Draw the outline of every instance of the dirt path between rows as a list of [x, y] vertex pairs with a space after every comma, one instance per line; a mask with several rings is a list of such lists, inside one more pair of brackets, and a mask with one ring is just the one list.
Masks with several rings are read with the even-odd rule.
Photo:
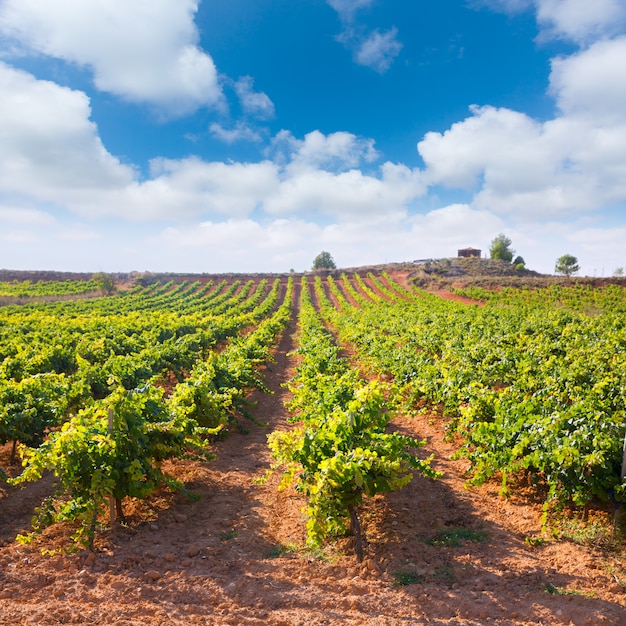
[[[275, 428], [290, 428], [284, 403], [290, 394], [283, 385], [293, 373], [296, 324], [295, 314], [277, 349], [275, 362], [266, 370], [266, 382], [274, 395], [255, 394], [255, 418], [267, 427], [245, 421], [247, 435], [236, 431], [215, 445], [216, 459], [206, 464], [178, 461], [169, 468], [200, 500], [165, 493], [127, 508], [130, 525], [100, 534], [94, 554], [42, 556], [36, 547], [21, 546], [10, 540], [20, 524], [25, 531], [33, 504], [30, 488], [3, 494], [0, 504], [0, 626], [28, 624], [179, 625], [359, 625], [390, 626], [410, 624], [460, 625], [626, 625], [625, 571], [617, 555], [565, 541], [539, 541], [541, 505], [519, 498], [504, 501], [497, 496], [497, 486], [467, 490], [464, 476], [465, 462], [449, 460], [456, 447], [443, 441], [442, 419], [433, 415], [395, 418], [394, 427], [428, 441], [419, 454], [435, 454], [434, 466], [444, 474], [438, 481], [417, 476], [405, 490], [366, 502], [362, 516], [369, 543], [368, 559], [360, 566], [355, 561], [350, 537], [332, 542], [321, 557], [304, 550], [305, 528], [301, 498], [291, 490], [277, 492], [278, 475], [259, 485], [255, 482], [271, 467], [266, 438]], [[62, 529], [49, 530], [41, 546], [61, 546]]]

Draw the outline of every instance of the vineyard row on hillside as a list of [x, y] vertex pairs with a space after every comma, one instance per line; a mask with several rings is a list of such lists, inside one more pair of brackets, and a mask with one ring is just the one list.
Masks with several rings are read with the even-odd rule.
[[244, 285], [216, 286], [180, 285], [140, 290], [100, 301], [37, 305], [4, 311], [1, 347], [5, 354], [0, 383], [0, 439], [21, 443], [24, 471], [10, 482], [15, 485], [41, 478], [47, 469], [57, 476], [59, 490], [40, 507], [35, 532], [56, 521], [78, 520], [77, 539], [93, 542], [98, 517], [107, 501], [114, 502], [119, 517], [123, 518], [123, 500], [127, 497], [146, 497], [163, 483], [180, 489], [161, 469], [164, 460], [177, 457], [208, 459], [211, 439], [247, 412], [247, 394], [252, 387], [265, 388], [257, 372], [259, 365], [271, 360], [271, 348], [291, 316], [292, 282], [281, 292], [278, 280], [270, 289], [264, 280], [255, 285], [250, 281]]
[[[290, 385], [294, 426], [269, 437], [274, 461], [307, 498], [309, 542], [319, 546], [326, 536], [352, 529], [357, 538], [357, 554], [363, 556], [359, 514], [365, 496], [402, 487], [416, 470], [434, 476], [428, 462], [414, 455], [421, 442], [388, 431], [392, 412], [432, 411], [445, 419], [448, 435], [460, 437], [458, 455], [469, 460], [468, 479], [477, 484], [496, 477], [505, 496], [523, 479], [544, 496], [546, 512], [556, 503], [584, 506], [594, 502], [616, 509], [626, 498], [626, 482], [622, 477], [622, 454], [626, 417], [626, 297], [622, 288], [587, 289], [560, 287], [539, 292], [470, 290], [457, 294], [482, 305], [443, 299], [427, 292], [404, 287], [384, 274], [319, 276], [302, 281], [299, 303], [298, 370]], [[47, 469], [56, 474], [60, 491], [40, 507], [39, 528], [62, 519], [79, 519], [79, 537], [92, 540], [99, 516], [110, 501], [122, 517], [125, 497], [145, 497], [161, 484], [181, 488], [162, 471], [162, 461], [171, 458], [211, 459], [215, 436], [245, 416], [255, 419], [248, 397], [251, 389], [265, 389], [261, 368], [271, 361], [271, 350], [294, 314], [294, 283], [263, 279], [155, 284], [100, 298], [9, 306], [0, 310], [0, 443], [18, 443], [26, 467], [11, 483], [38, 480]], [[351, 361], [339, 356], [342, 344], [355, 354]]]

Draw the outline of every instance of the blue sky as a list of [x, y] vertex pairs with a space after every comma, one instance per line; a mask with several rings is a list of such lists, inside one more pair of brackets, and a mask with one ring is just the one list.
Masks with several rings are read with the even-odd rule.
[[610, 275], [626, 264], [626, 8], [625, 0], [273, 0], [90, 0], [0, 0], [0, 268], [96, 271], [251, 272], [306, 270], [320, 250], [329, 250], [340, 267], [453, 256], [460, 247], [488, 248], [493, 237], [504, 232], [530, 268], [551, 274], [556, 258], [567, 253], [578, 257], [583, 275]]

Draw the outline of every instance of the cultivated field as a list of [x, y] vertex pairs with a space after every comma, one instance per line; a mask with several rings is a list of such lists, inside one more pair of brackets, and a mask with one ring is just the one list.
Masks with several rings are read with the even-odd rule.
[[[626, 296], [622, 286], [556, 285], [530, 289], [490, 289], [438, 279], [433, 290], [415, 289], [411, 267], [340, 271], [303, 276], [125, 277], [124, 289], [105, 297], [75, 276], [65, 292], [59, 284], [0, 291], [12, 303], [0, 308], [0, 442], [0, 468], [8, 478], [0, 482], [0, 624], [12, 624], [590, 624], [626, 624], [626, 570], [620, 503], [626, 498], [621, 477], [626, 395]], [[25, 466], [11, 460], [21, 449]]]

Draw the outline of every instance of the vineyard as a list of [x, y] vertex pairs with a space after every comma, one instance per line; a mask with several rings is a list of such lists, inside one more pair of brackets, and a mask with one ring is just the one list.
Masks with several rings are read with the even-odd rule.
[[626, 292], [619, 286], [554, 285], [540, 289], [463, 287], [439, 295], [414, 287], [404, 274], [380, 270], [277, 277], [236, 277], [139, 283], [103, 296], [92, 281], [1, 283], [0, 296], [23, 298], [0, 309], [0, 624], [32, 623], [167, 624], [402, 624], [613, 624], [626, 623], [626, 571], [623, 560], [624, 446], [626, 427]]

